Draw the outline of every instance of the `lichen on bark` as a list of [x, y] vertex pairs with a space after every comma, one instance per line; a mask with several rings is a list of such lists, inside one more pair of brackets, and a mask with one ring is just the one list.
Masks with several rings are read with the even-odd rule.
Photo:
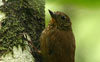
[[21, 46], [24, 51], [25, 47], [25, 39], [23, 37], [22, 33], [26, 33], [28, 34], [36, 47], [39, 47], [39, 38], [41, 33], [44, 28], [44, 0], [9, 0], [7, 1], [6, 1], [4, 5], [0, 6], [0, 11], [4, 13], [5, 13], [6, 18], [2, 20], [2, 26], [0, 30], [0, 56], [6, 52], [12, 52], [12, 50], [14, 46], [18, 47], [19, 44]]

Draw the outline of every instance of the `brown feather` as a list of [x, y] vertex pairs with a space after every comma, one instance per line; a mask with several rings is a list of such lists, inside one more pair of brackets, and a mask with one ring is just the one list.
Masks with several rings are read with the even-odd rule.
[[[74, 61], [75, 57], [75, 40], [72, 30], [70, 25], [70, 29], [65, 28], [68, 30], [61, 30], [56, 27], [58, 26], [55, 26], [56, 21], [54, 24], [54, 22], [52, 23], [50, 22], [49, 26], [46, 28], [44, 30], [41, 35], [40, 40], [40, 46], [43, 59], [43, 62], [74, 62], [75, 60]], [[53, 18], [52, 20], [54, 20]]]

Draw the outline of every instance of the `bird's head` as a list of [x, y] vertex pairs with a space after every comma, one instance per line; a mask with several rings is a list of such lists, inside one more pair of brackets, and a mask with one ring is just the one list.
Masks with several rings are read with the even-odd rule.
[[52, 20], [50, 21], [54, 24], [55, 24], [58, 29], [67, 30], [69, 28], [71, 28], [71, 22], [68, 16], [62, 12], [56, 11], [58, 12], [52, 12], [50, 9], [49, 12], [51, 16]]

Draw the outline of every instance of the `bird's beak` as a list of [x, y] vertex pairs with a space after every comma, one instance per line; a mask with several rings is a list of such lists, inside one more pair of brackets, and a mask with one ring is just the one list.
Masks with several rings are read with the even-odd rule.
[[53, 12], [50, 10], [48, 10], [52, 18], [55, 18], [55, 16], [54, 12]]

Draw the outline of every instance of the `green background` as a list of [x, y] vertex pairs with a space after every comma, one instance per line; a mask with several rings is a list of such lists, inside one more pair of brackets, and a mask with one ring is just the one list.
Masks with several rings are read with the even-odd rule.
[[72, 26], [76, 41], [76, 62], [100, 62], [100, 0], [46, 0], [46, 6], [45, 4], [46, 8], [46, 27], [50, 19], [50, 14], [49, 16], [48, 9], [49, 9], [53, 11], [61, 11], [67, 14], [70, 18], [72, 22]]

